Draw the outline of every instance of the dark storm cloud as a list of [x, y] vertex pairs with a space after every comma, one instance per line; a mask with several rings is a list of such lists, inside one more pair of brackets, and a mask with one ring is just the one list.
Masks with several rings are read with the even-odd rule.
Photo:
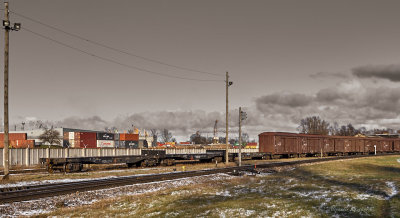
[[282, 94], [278, 93], [274, 93], [269, 95], [263, 96], [256, 99], [256, 103], [268, 104], [285, 106], [292, 107], [302, 107], [310, 104], [313, 99], [313, 97], [302, 94], [295, 94], [297, 93], [291, 94], [284, 93]]
[[363, 66], [355, 68], [352, 71], [353, 75], [359, 78], [376, 78], [387, 79], [394, 82], [400, 82], [400, 65], [370, 65], [368, 66]]
[[55, 124], [55, 125], [64, 127], [68, 128], [79, 128], [84, 129], [99, 130], [103, 130], [108, 124], [109, 123], [98, 116], [93, 116], [91, 117], [82, 118], [80, 117], [69, 117]]
[[[400, 108], [400, 88], [387, 87], [381, 84], [377, 84], [378, 87], [372, 87], [368, 84], [364, 84], [357, 80], [353, 80], [338, 84], [337, 86], [324, 89], [317, 92], [315, 97], [302, 94], [273, 94], [260, 97], [256, 101], [256, 107], [258, 111], [264, 115], [264, 121], [269, 121], [269, 123], [280, 123], [282, 128], [291, 128], [295, 131], [293, 127], [297, 125], [301, 119], [309, 116], [316, 115], [330, 122], [347, 123], [351, 123], [355, 125], [375, 125], [398, 129], [398, 124], [394, 125], [398, 115], [398, 108]], [[275, 99], [283, 99], [293, 101], [292, 103], [284, 102]], [[300, 102], [308, 102], [303, 104], [298, 104], [299, 99], [307, 99]], [[392, 120], [389, 122], [383, 123], [384, 120]]]
[[317, 72], [319, 73], [314, 73], [310, 75], [310, 77], [316, 79], [333, 78], [338, 78], [342, 79], [345, 78], [349, 78], [349, 75], [348, 75], [344, 73], [338, 73], [322, 72]]

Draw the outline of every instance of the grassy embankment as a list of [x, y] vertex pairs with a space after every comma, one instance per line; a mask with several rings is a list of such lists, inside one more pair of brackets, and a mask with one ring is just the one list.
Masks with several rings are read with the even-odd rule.
[[77, 216], [89, 217], [120, 216], [141, 217], [145, 216], [154, 217], [164, 216], [183, 217], [231, 217], [254, 216], [297, 217], [301, 216], [330, 217], [336, 215], [350, 217], [368, 216], [377, 217], [400, 217], [400, 194], [395, 192], [400, 189], [400, 155], [383, 157], [373, 157], [301, 166], [293, 169], [255, 177], [238, 177], [231, 180], [218, 183], [214, 181], [193, 186], [182, 186], [157, 192], [124, 197], [96, 202], [92, 205], [75, 208], [61, 208], [48, 215], [64, 217]]

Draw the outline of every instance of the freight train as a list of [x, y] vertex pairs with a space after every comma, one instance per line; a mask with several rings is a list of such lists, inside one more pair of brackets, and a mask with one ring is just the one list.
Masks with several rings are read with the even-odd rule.
[[[247, 159], [272, 159], [286, 157], [327, 156], [354, 155], [381, 153], [396, 153], [400, 152], [400, 138], [357, 137], [328, 136], [320, 135], [312, 135], [291, 133], [279, 132], [264, 132], [259, 135], [259, 149], [253, 149], [254, 152], [242, 152], [242, 158]], [[225, 157], [225, 150], [206, 150], [201, 153], [182, 153], [178, 154], [170, 153], [166, 153], [168, 149], [160, 150], [154, 150], [142, 149], [140, 155], [113, 156], [105, 157], [88, 157], [66, 158], [42, 158], [41, 162], [46, 165], [49, 173], [56, 169], [67, 172], [79, 171], [83, 169], [83, 164], [99, 164], [126, 163], [128, 167], [135, 166], [139, 166], [143, 167], [159, 165], [173, 165], [176, 160], [193, 160], [219, 162], [224, 161]], [[229, 160], [232, 161], [238, 156], [238, 152], [229, 152]]]
[[400, 138], [363, 137], [337, 136], [300, 134], [280, 132], [266, 132], [259, 134], [259, 152], [265, 154], [271, 158], [278, 157], [296, 157], [321, 155], [325, 156], [350, 155], [380, 153], [385, 153], [400, 152]]

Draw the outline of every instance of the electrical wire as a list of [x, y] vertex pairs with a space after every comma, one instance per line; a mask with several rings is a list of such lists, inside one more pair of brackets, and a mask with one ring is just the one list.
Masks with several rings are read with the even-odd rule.
[[119, 49], [100, 43], [72, 33], [70, 33], [61, 29], [48, 24], [42, 22], [32, 18], [13, 11], [9, 12], [12, 13], [18, 16], [39, 24], [65, 34], [79, 39], [98, 46], [117, 52], [130, 56], [138, 58], [146, 61], [155, 63], [171, 67], [178, 69], [183, 70], [194, 72], [211, 75], [216, 76], [222, 76], [224, 75], [209, 72], [203, 71], [198, 70], [171, 64], [139, 55], [135, 54]]
[[75, 47], [59, 41], [52, 38], [39, 33], [33, 31], [25, 27], [21, 29], [24, 30], [30, 33], [35, 35], [53, 42], [58, 44], [76, 51], [80, 52], [98, 59], [112, 63], [132, 69], [157, 75], [165, 77], [178, 79], [194, 81], [207, 82], [220, 82], [225, 80], [218, 80], [198, 79], [190, 78], [171, 75], [158, 72], [149, 70], [142, 68], [130, 65], [125, 64], [114, 60], [97, 55], [81, 49]]

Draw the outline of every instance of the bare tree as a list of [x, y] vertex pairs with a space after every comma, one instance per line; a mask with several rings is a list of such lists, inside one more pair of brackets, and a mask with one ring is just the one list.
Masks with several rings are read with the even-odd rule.
[[339, 124], [335, 121], [333, 125], [330, 125], [329, 130], [330, 135], [338, 135], [340, 131], [339, 126]]
[[329, 123], [324, 120], [323, 120], [318, 116], [313, 116], [311, 117], [306, 117], [306, 118], [301, 120], [300, 125], [298, 128], [298, 130], [302, 133], [310, 134], [327, 135], [329, 134]]
[[172, 133], [167, 129], [163, 129], [161, 132], [161, 139], [164, 143], [167, 142], [171, 141], [172, 137]]
[[341, 127], [339, 131], [339, 132], [336, 133], [336, 135], [345, 136], [353, 136], [358, 134], [359, 132], [360, 134], [360, 130], [355, 129], [351, 123], [350, 122], [347, 126], [343, 125]]
[[60, 137], [60, 133], [52, 128], [49, 129], [45, 128], [44, 131], [44, 133], [39, 136], [39, 138], [44, 144], [47, 143], [48, 143], [50, 147], [50, 145], [60, 145], [61, 143]]

